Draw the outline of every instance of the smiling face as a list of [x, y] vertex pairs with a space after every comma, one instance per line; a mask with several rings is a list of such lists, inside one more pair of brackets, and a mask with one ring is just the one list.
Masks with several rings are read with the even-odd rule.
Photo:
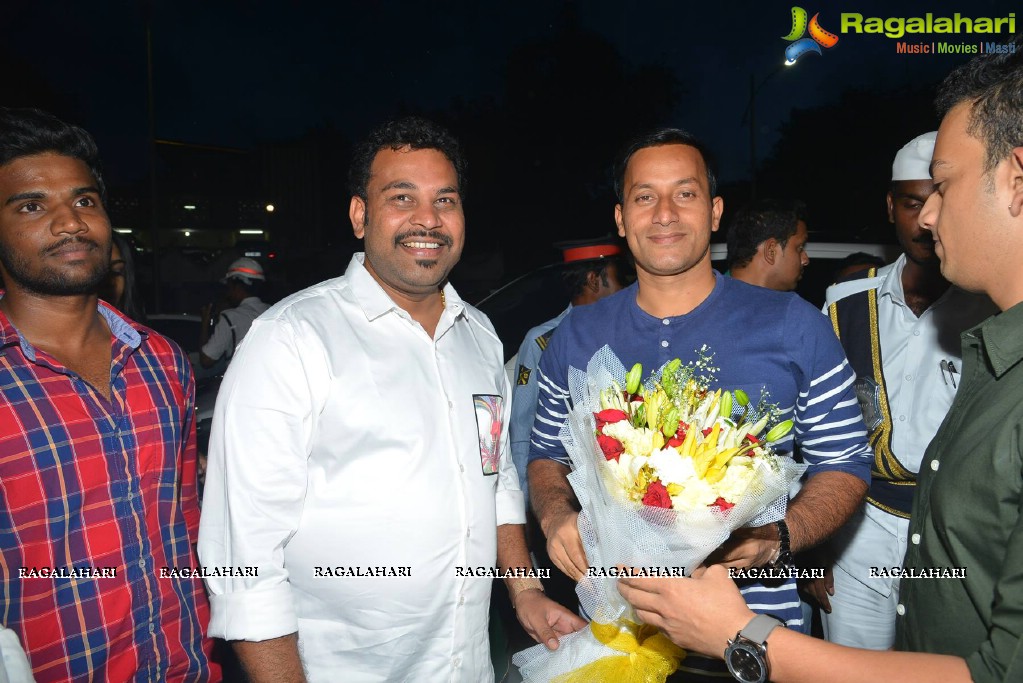
[[710, 269], [709, 245], [711, 233], [718, 229], [723, 205], [721, 198], [710, 196], [706, 165], [699, 151], [689, 145], [670, 144], [639, 149], [631, 156], [625, 169], [623, 187], [623, 202], [615, 207], [615, 217], [620, 235], [625, 237], [633, 254], [639, 276], [671, 276], [685, 273], [700, 265]]
[[111, 249], [111, 228], [95, 181], [85, 163], [77, 159], [52, 153], [17, 158], [0, 168], [0, 265], [8, 292], [22, 291], [51, 296], [91, 294], [106, 277]]
[[420, 300], [439, 291], [460, 256], [464, 243], [464, 217], [455, 168], [443, 153], [434, 149], [398, 149], [383, 148], [377, 153], [372, 163], [365, 199], [357, 196], [351, 199], [350, 214], [355, 236], [365, 239], [366, 268], [392, 297]]

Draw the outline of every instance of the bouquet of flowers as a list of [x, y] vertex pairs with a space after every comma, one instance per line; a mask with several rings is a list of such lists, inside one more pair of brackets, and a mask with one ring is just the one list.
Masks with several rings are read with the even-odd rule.
[[715, 370], [710, 352], [704, 346], [697, 361], [686, 365], [676, 358], [642, 381], [643, 368], [637, 364], [628, 372], [607, 346], [596, 352], [585, 372], [570, 368], [569, 387], [573, 407], [560, 436], [573, 462], [569, 480], [580, 502], [579, 530], [590, 567], [576, 589], [583, 610], [592, 620], [589, 628], [563, 638], [554, 653], [539, 645], [514, 655], [525, 682], [571, 683], [600, 680], [664, 681], [676, 668], [685, 654], [655, 629], [642, 624], [617, 589], [618, 575], [688, 575], [739, 527], [764, 525], [784, 517], [789, 486], [804, 469], [789, 458], [777, 456], [770, 445], [787, 435], [794, 423], [783, 419], [764, 391], [755, 403], [743, 390], [712, 389]]

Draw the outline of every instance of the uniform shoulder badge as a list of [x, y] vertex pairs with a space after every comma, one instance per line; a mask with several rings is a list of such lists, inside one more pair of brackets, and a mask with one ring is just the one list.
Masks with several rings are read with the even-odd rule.
[[518, 368], [517, 377], [517, 385], [521, 385], [520, 386], [528, 384], [529, 378], [531, 373], [531, 369], [525, 366], [520, 364]]

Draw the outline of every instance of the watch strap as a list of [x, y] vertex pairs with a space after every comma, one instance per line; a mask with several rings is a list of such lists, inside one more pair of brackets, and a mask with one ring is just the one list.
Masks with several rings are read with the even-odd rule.
[[777, 627], [784, 624], [780, 620], [772, 616], [764, 614], [757, 614], [739, 633], [738, 635], [758, 644], [764, 644], [771, 632]]
[[791, 550], [790, 545], [790, 533], [786, 521], [782, 519], [775, 522], [778, 530], [781, 554], [790, 553]]

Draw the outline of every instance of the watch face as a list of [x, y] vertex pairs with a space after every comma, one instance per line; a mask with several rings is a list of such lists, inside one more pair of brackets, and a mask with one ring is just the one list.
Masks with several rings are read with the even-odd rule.
[[762, 683], [765, 679], [765, 673], [761, 655], [749, 646], [743, 643], [737, 643], [729, 650], [727, 662], [730, 672], [743, 683]]

